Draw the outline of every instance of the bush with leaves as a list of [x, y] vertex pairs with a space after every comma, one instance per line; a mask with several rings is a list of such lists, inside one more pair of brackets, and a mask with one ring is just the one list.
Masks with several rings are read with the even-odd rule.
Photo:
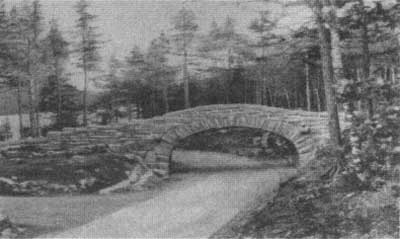
[[[342, 170], [342, 175], [355, 175], [361, 183], [364, 189], [373, 190], [380, 188], [389, 179], [394, 167], [399, 163], [397, 150], [400, 142], [400, 107], [395, 105], [395, 101], [399, 86], [380, 81], [378, 78], [372, 78], [368, 81], [364, 82], [350, 82], [341, 89], [341, 101], [348, 104], [347, 111], [351, 124], [350, 128], [345, 131], [344, 137], [346, 154]], [[369, 110], [368, 114], [359, 111], [355, 111], [351, 106], [358, 100], [373, 103], [374, 107]]]

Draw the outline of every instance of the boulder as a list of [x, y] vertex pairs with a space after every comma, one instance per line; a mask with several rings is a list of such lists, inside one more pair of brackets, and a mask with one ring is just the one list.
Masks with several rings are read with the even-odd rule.
[[97, 178], [93, 177], [87, 177], [89, 178], [84, 178], [80, 180], [79, 179], [79, 184], [81, 189], [85, 189], [89, 188], [94, 185], [97, 180]]
[[1, 177], [0, 178], [0, 193], [3, 194], [8, 194], [13, 192], [17, 184], [12, 180], [7, 178]]
[[137, 164], [133, 169], [132, 171], [128, 172], [127, 173], [128, 178], [116, 184], [106, 188], [100, 190], [98, 194], [108, 194], [114, 192], [130, 191], [141, 179], [145, 174], [148, 169], [139, 164]]

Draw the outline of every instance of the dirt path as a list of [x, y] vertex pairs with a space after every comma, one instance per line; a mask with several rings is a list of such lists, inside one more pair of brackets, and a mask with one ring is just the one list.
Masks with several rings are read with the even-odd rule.
[[135, 203], [114, 213], [81, 226], [56, 235], [47, 235], [47, 237], [54, 238], [167, 238], [206, 238], [226, 223], [256, 198], [260, 195], [268, 193], [272, 195], [281, 180], [285, 179], [295, 171], [288, 169], [271, 169], [267, 170], [254, 170], [232, 171], [197, 174], [197, 180], [190, 180], [182, 181], [161, 192], [156, 196], [145, 201]]

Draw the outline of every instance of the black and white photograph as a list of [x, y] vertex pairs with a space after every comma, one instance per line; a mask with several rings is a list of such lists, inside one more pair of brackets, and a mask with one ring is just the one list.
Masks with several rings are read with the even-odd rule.
[[400, 0], [0, 0], [0, 239], [32, 238], [109, 239], [123, 238], [142, 239], [400, 239]]

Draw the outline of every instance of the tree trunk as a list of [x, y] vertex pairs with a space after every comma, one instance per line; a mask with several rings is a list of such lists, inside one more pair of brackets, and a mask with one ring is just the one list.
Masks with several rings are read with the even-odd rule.
[[20, 138], [23, 138], [24, 136], [23, 123], [22, 106], [22, 96], [21, 92], [22, 88], [21, 79], [17, 78], [18, 81], [17, 86], [17, 100], [18, 114], [19, 128]]
[[254, 87], [255, 95], [255, 104], [257, 104], [261, 105], [262, 103], [262, 89], [263, 85], [262, 81], [264, 76], [264, 69], [263, 71], [264, 65], [261, 65], [261, 68], [259, 72], [259, 78], [258, 76], [255, 80], [255, 89]]
[[[186, 42], [183, 50], [184, 52], [183, 75], [184, 81], [184, 107], [185, 109], [190, 108], [190, 100], [189, 85], [188, 66], [188, 61], [187, 59], [188, 57], [186, 44]], [[185, 43], [185, 40], [184, 41]]]
[[[84, 81], [83, 100], [83, 125], [85, 128], [88, 124], [87, 113], [87, 98], [88, 80], [88, 72], [86, 58], [86, 50], [84, 49], [82, 49], [82, 65], [84, 76]], [[84, 32], [82, 32], [81, 34], [82, 40], [82, 44], [84, 48], [87, 44], [87, 42], [86, 37]]]
[[320, 79], [323, 77], [322, 75], [322, 69], [318, 69], [318, 73], [321, 73], [321, 74], [318, 74], [317, 78], [315, 82], [315, 87], [314, 91], [317, 103], [317, 111], [320, 112], [324, 111], [324, 105], [323, 101], [322, 96], [320, 93], [322, 86], [321, 88], [321, 83]]
[[318, 3], [317, 10], [317, 18], [318, 32], [321, 46], [320, 47], [322, 62], [322, 67], [324, 84], [326, 101], [326, 105], [328, 113], [328, 118], [329, 134], [331, 143], [338, 146], [341, 145], [341, 137], [339, 120], [336, 99], [335, 91], [333, 87], [334, 79], [332, 59], [332, 53], [331, 44], [328, 32], [324, 25], [324, 20], [322, 17], [322, 5]]
[[248, 79], [244, 78], [244, 83], [243, 96], [244, 100], [243, 98], [245, 105], [247, 102], [247, 88], [248, 88], [247, 84], [247, 80]]
[[143, 118], [142, 107], [140, 107], [144, 104], [140, 103], [139, 102], [138, 100], [136, 103], [136, 118], [141, 119], [139, 118]]
[[29, 87], [28, 91], [29, 103], [29, 113], [30, 129], [30, 133], [32, 137], [36, 137], [37, 135], [37, 127], [35, 113], [36, 113], [35, 106], [36, 102], [36, 98], [35, 85], [34, 78], [31, 73], [31, 43], [28, 39], [27, 41], [26, 58], [26, 71], [27, 75], [29, 78]]
[[132, 121], [132, 104], [129, 102], [127, 102], [127, 108], [128, 118], [128, 122]]
[[312, 96], [311, 90], [310, 73], [310, 67], [308, 62], [306, 62], [305, 67], [305, 71], [306, 85], [306, 89], [307, 107], [307, 111], [311, 111], [311, 94]]
[[40, 137], [41, 136], [40, 119], [40, 114], [38, 106], [38, 84], [36, 78], [34, 80], [34, 91], [35, 97], [34, 106], [35, 114], [35, 118], [36, 128], [35, 126], [36, 131], [35, 133], [36, 137]]
[[[369, 41], [368, 30], [367, 21], [367, 17], [364, 12], [362, 19], [361, 33], [362, 53], [362, 78], [365, 82], [369, 79], [370, 73], [370, 60]], [[373, 100], [372, 98], [368, 98], [366, 104], [367, 106], [368, 116], [370, 119], [373, 117], [374, 111]], [[359, 0], [360, 5], [364, 5], [362, 0]]]
[[57, 120], [57, 125], [60, 126], [61, 126], [61, 121], [62, 103], [61, 88], [61, 84], [59, 76], [58, 67], [58, 59], [55, 59], [54, 65], [55, 71], [55, 77], [57, 88], [57, 116], [56, 114]]
[[261, 104], [261, 93], [260, 80], [256, 80], [255, 83], [255, 104]]
[[265, 61], [265, 47], [263, 43], [262, 45], [262, 53], [261, 57], [262, 61], [260, 75], [259, 80], [257, 80], [256, 91], [256, 104], [262, 104], [264, 98], [265, 84], [265, 74], [264, 67], [266, 62]]
[[271, 99], [271, 93], [268, 87], [267, 86], [265, 90], [266, 94], [266, 105], [268, 106], [272, 106]]
[[317, 111], [320, 112], [321, 112], [321, 101], [318, 87], [317, 89], [314, 89], [315, 94], [317, 103]]
[[225, 103], [225, 104], [229, 104], [230, 103], [229, 86], [231, 83], [233, 78], [232, 69], [231, 59], [232, 55], [232, 50], [230, 47], [228, 50], [228, 77], [224, 85]]
[[155, 91], [153, 86], [153, 89], [151, 93], [150, 99], [151, 109], [151, 117], [153, 117], [157, 114], [156, 109], [156, 89]]
[[391, 68], [391, 83], [394, 84], [396, 83], [396, 70], [394, 66]]
[[277, 97], [276, 93], [272, 93], [272, 106], [274, 107], [278, 107], [279, 102], [277, 102]]
[[269, 88], [268, 87], [268, 92], [270, 104], [270, 106], [274, 107], [276, 105], [274, 103], [272, 90]]
[[390, 72], [391, 74], [390, 67], [386, 65], [385, 64], [384, 71], [385, 69], [385, 74], [384, 81], [385, 83], [389, 83], [390, 81]]
[[[334, 16], [331, 24], [330, 31], [332, 51], [332, 62], [334, 78], [334, 83], [338, 83], [342, 81], [345, 81], [341, 83], [345, 84], [346, 79], [345, 79], [343, 67], [343, 61], [340, 48], [340, 40], [339, 31], [337, 27], [336, 16], [336, 12], [333, 13]], [[345, 111], [346, 115], [346, 119], [351, 119], [353, 115], [354, 110], [354, 106], [353, 102], [348, 102], [344, 104], [343, 104]]]
[[167, 87], [163, 87], [163, 99], [164, 103], [165, 113], [168, 113], [170, 110], [168, 99], [168, 89]]
[[290, 97], [288, 92], [285, 88], [285, 95], [287, 103], [287, 108], [290, 109], [291, 107], [290, 101]]
[[84, 83], [83, 100], [83, 125], [85, 128], [88, 124], [87, 113], [87, 107], [88, 109], [87, 102], [87, 96], [88, 84], [88, 80], [87, 71], [86, 62], [83, 63], [84, 79]]
[[[358, 67], [357, 66], [356, 73], [356, 77], [358, 82], [361, 82], [362, 80], [362, 69], [361, 69]], [[363, 107], [362, 105], [362, 101], [360, 100], [358, 100], [357, 103], [357, 110], [361, 111]]]
[[30, 131], [30, 136], [32, 137], [36, 137], [36, 128], [35, 119], [34, 100], [34, 94], [33, 85], [31, 77], [30, 76], [29, 83], [28, 95], [29, 99], [29, 113]]

